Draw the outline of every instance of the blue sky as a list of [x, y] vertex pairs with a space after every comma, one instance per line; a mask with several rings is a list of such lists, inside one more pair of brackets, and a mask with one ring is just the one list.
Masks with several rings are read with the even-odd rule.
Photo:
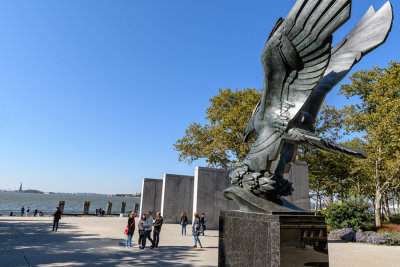
[[[185, 130], [191, 122], [203, 122], [210, 98], [217, 94], [219, 88], [260, 88], [262, 84], [261, 51], [276, 20], [287, 15], [294, 1], [173, 1], [129, 0], [109, 1], [90, 0], [80, 1], [26, 1], [11, 0], [0, 2], [0, 189], [17, 188], [22, 180], [25, 188], [33, 188], [45, 191], [68, 192], [128, 193], [140, 191], [142, 177], [161, 178], [166, 173], [193, 175], [195, 166], [205, 166], [204, 161], [195, 162], [191, 167], [177, 161], [178, 153], [173, 150], [173, 143], [184, 135]], [[385, 67], [392, 60], [400, 61], [399, 54], [400, 32], [398, 22], [400, 4], [394, 0], [395, 20], [392, 31], [386, 43], [362, 60], [352, 71], [379, 66]], [[387, 1], [373, 0], [354, 0], [352, 18], [334, 35], [334, 42], [338, 42], [357, 22], [372, 4], [377, 10]], [[327, 103], [340, 107], [349, 102], [342, 96], [338, 96], [336, 87], [327, 98]]]

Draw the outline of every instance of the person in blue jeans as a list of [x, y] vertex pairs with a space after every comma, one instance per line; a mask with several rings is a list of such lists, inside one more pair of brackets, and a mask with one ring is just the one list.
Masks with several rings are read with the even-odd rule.
[[188, 221], [187, 216], [185, 212], [184, 211], [181, 215], [181, 216], [180, 220], [181, 228], [182, 235], [186, 235], [186, 226], [188, 223]]
[[61, 219], [61, 215], [62, 213], [59, 207], [57, 207], [55, 212], [53, 214], [53, 227], [52, 231], [57, 231], [58, 229], [59, 220]]
[[163, 219], [160, 212], [157, 212], [156, 217], [156, 218], [153, 224], [154, 228], [153, 237], [154, 245], [157, 249], [159, 242], [159, 237], [161, 229], [161, 227], [163, 223]]
[[135, 223], [134, 214], [132, 213], [130, 213], [128, 221], [128, 226], [127, 224], [128, 230], [126, 242], [126, 247], [130, 247], [132, 246], [132, 242], [131, 242], [133, 234], [134, 234], [135, 227]]
[[195, 212], [194, 215], [194, 221], [192, 227], [192, 234], [194, 237], [194, 244], [193, 248], [196, 248], [197, 246], [197, 242], [199, 245], [201, 249], [202, 247], [201, 243], [199, 237], [199, 236], [201, 229], [201, 224], [200, 219], [198, 215], [198, 212]]
[[139, 249], [141, 249], [143, 248], [143, 244], [145, 235], [145, 229], [144, 224], [147, 218], [146, 219], [146, 214], [143, 213], [138, 223], [138, 233], [139, 237], [138, 242]]
[[147, 217], [147, 218], [144, 224], [145, 230], [145, 234], [144, 238], [142, 242], [143, 242], [142, 249], [144, 249], [146, 245], [146, 240], [149, 239], [152, 244], [150, 248], [153, 249], [154, 247], [154, 242], [151, 238], [151, 235], [153, 223], [153, 218], [150, 211], [149, 210]]

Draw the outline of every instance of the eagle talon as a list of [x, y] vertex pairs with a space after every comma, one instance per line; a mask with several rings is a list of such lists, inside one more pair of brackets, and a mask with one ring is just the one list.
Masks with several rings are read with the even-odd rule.
[[258, 196], [270, 199], [270, 198], [277, 199], [283, 196], [290, 195], [293, 190], [291, 183], [282, 177], [272, 174], [267, 171], [261, 172], [253, 172], [249, 171], [249, 167], [244, 164], [236, 164], [235, 169], [231, 171], [230, 175], [231, 183], [235, 185], [243, 188], [249, 191]]

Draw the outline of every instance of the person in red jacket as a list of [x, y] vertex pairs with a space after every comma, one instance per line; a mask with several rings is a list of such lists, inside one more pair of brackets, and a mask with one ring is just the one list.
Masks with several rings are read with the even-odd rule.
[[130, 213], [128, 221], [128, 226], [127, 224], [128, 229], [126, 243], [125, 247], [130, 247], [132, 246], [131, 242], [133, 234], [134, 234], [135, 227], [135, 223], [134, 214], [132, 213]]

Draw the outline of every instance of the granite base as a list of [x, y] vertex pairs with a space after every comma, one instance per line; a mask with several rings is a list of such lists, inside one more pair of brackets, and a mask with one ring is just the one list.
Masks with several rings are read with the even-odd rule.
[[326, 224], [323, 217], [314, 215], [311, 213], [297, 214], [283, 213], [270, 214], [236, 211], [221, 211], [220, 214], [218, 266], [269, 266], [273, 267], [284, 266], [317, 266], [324, 267], [329, 265]]

